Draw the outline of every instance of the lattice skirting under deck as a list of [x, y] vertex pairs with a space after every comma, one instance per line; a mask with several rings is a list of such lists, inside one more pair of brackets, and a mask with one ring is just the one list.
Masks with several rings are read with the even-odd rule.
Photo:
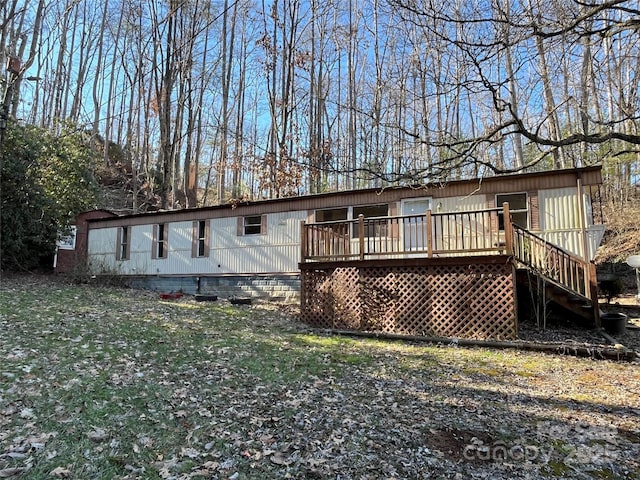
[[488, 339], [515, 339], [517, 334], [513, 265], [506, 257], [497, 257], [481, 263], [469, 263], [468, 257], [459, 264], [421, 262], [415, 265], [390, 265], [386, 262], [369, 262], [365, 265], [343, 264], [301, 269], [301, 316], [303, 321], [315, 327], [336, 329], [457, 338]]

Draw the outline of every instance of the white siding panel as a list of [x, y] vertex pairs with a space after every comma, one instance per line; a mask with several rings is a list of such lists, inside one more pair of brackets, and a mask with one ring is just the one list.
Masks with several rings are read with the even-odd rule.
[[140, 275], [150, 273], [157, 273], [149, 266], [152, 262], [151, 256], [151, 252], [153, 236], [153, 225], [137, 225], [131, 227], [131, 237], [130, 258], [127, 260], [117, 261], [123, 274], [133, 274]]
[[540, 234], [544, 239], [568, 252], [576, 255], [582, 258], [582, 233], [578, 230], [557, 230], [550, 232], [545, 232]]
[[255, 273], [278, 272], [297, 272], [300, 259], [300, 222], [306, 219], [306, 211], [276, 213], [267, 215], [267, 235], [257, 235], [237, 236], [237, 218], [216, 219], [212, 221], [212, 236], [210, 256], [212, 267], [219, 273]]
[[88, 267], [91, 274], [99, 274], [105, 272], [118, 272], [115, 255], [117, 239], [117, 228], [106, 228], [104, 229], [90, 230], [87, 241], [88, 257]]
[[92, 254], [97, 254], [99, 255], [112, 253], [115, 257], [117, 234], [117, 228], [106, 228], [102, 229], [90, 230], [88, 237], [88, 251]]
[[282, 246], [264, 246], [242, 247], [233, 250], [227, 249], [221, 249], [212, 252], [212, 261], [214, 267], [218, 267], [216, 273], [270, 273], [277, 272], [284, 273], [297, 272], [300, 258], [299, 245], [290, 245]]
[[237, 221], [236, 217], [211, 219], [210, 253], [208, 257], [191, 258], [192, 246], [193, 225], [192, 221], [169, 223], [167, 259], [152, 259], [153, 224], [131, 226], [131, 241], [130, 258], [126, 260], [116, 260], [117, 238], [117, 228], [94, 229], [90, 231], [88, 249], [92, 272], [97, 274], [105, 272], [136, 275], [242, 274], [251, 273], [297, 272], [300, 259], [300, 222], [306, 219], [306, 211], [269, 214], [267, 218], [267, 235], [237, 236]]
[[180, 252], [187, 251], [190, 257], [192, 251], [193, 231], [193, 222], [189, 221], [190, 222], [178, 222], [169, 224], [169, 234], [168, 239], [169, 247], [169, 251], [178, 251]]
[[[574, 254], [583, 257], [583, 241], [582, 226], [576, 186], [567, 188], [541, 190], [539, 194], [542, 236], [549, 241]], [[604, 230], [603, 225], [589, 225], [587, 228], [588, 258], [593, 261], [597, 249], [601, 242]], [[585, 213], [589, 215], [589, 197], [584, 195]], [[591, 224], [591, 219], [586, 220]]]
[[541, 190], [539, 193], [539, 203], [541, 218], [541, 222], [540, 226], [542, 231], [551, 232], [559, 230], [573, 229], [580, 227], [578, 202], [577, 201], [577, 188], [568, 188]]
[[435, 199], [434, 202], [433, 212], [437, 213], [455, 212], [467, 211], [488, 208], [489, 204], [486, 195], [471, 195], [467, 196], [463, 196], [446, 198]]
[[[583, 235], [581, 229], [574, 229], [570, 230], [558, 230], [550, 232], [545, 232], [540, 235], [548, 241], [571, 253], [583, 258]], [[587, 228], [587, 238], [588, 258], [590, 261], [594, 260], [597, 249], [599, 247], [604, 235], [604, 225], [594, 225]]]

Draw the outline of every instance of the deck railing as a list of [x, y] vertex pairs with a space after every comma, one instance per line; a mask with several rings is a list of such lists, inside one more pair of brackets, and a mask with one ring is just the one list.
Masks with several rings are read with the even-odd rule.
[[[302, 262], [353, 260], [361, 260], [379, 258], [409, 258], [413, 256], [454, 256], [507, 253], [510, 249], [510, 219], [509, 208], [506, 203], [503, 207], [460, 212], [436, 213], [428, 211], [423, 215], [410, 215], [366, 218], [361, 215], [356, 219], [325, 222], [309, 224], [302, 222], [301, 256]], [[499, 228], [504, 224], [504, 229]]]
[[302, 224], [301, 258], [303, 263], [322, 261], [362, 260], [380, 258], [438, 257], [501, 254], [513, 255], [516, 260], [547, 279], [588, 299], [593, 299], [595, 277], [593, 264], [572, 254], [519, 226], [512, 223], [509, 206], [506, 202], [502, 207], [459, 212], [435, 213], [429, 210], [423, 215], [410, 215], [366, 218], [361, 215], [358, 219]]

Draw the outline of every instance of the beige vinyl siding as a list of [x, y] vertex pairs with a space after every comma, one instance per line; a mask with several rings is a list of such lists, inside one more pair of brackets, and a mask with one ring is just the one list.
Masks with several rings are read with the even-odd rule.
[[540, 226], [541, 230], [551, 232], [580, 227], [579, 208], [577, 200], [577, 188], [572, 188], [550, 189], [540, 190], [539, 195], [540, 209], [541, 213]]
[[482, 194], [477, 195], [450, 197], [433, 199], [433, 213], [459, 212], [482, 209], [489, 207], [487, 196]]
[[[583, 243], [582, 224], [577, 194], [577, 187], [569, 187], [565, 188], [540, 190], [539, 194], [540, 216], [540, 234], [547, 240], [576, 255], [583, 257]], [[592, 221], [587, 218], [588, 258], [592, 260], [598, 247], [601, 242], [604, 231], [603, 225], [589, 225]], [[583, 200], [586, 214], [590, 211], [588, 207], [589, 197], [585, 194]]]
[[127, 261], [118, 260], [116, 253], [118, 246], [118, 227], [91, 229], [88, 236], [88, 260], [91, 273], [98, 274], [104, 273], [117, 274], [135, 274], [148, 271], [151, 260], [151, 251], [152, 225], [129, 226], [130, 255]]
[[559, 246], [567, 251], [582, 257], [582, 238], [576, 187], [567, 187], [565, 188], [540, 190], [539, 194], [540, 210], [540, 234], [547, 240]]
[[300, 222], [306, 219], [307, 211], [284, 212], [265, 215], [266, 229], [266, 234], [237, 236], [238, 222], [237, 218], [228, 218], [216, 219], [212, 221], [213, 234], [210, 244], [210, 257], [217, 273], [258, 273], [281, 272], [297, 272], [300, 259]]
[[285, 212], [266, 215], [267, 233], [258, 235], [237, 236], [237, 217], [210, 219], [209, 256], [192, 258], [194, 222], [190, 221], [168, 223], [169, 250], [165, 259], [152, 259], [153, 234], [154, 224], [131, 226], [131, 246], [130, 259], [125, 262], [117, 262], [115, 258], [117, 234], [118, 227], [91, 229], [89, 236], [89, 257], [93, 273], [112, 272], [128, 275], [243, 274], [250, 273], [297, 272], [300, 259], [300, 222], [306, 219], [307, 211]]

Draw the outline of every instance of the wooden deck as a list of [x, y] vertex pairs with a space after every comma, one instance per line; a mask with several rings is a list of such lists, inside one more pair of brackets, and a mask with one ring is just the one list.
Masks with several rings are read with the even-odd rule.
[[444, 337], [507, 339], [516, 338], [518, 320], [516, 270], [523, 269], [540, 279], [548, 296], [556, 294], [563, 308], [572, 308], [572, 303], [577, 301], [576, 312], [598, 323], [597, 290], [594, 264], [585, 261], [519, 226], [512, 224], [509, 206], [462, 212], [436, 213], [429, 211], [424, 215], [395, 216], [306, 224], [302, 224], [301, 255], [301, 314], [304, 321], [316, 327]]

